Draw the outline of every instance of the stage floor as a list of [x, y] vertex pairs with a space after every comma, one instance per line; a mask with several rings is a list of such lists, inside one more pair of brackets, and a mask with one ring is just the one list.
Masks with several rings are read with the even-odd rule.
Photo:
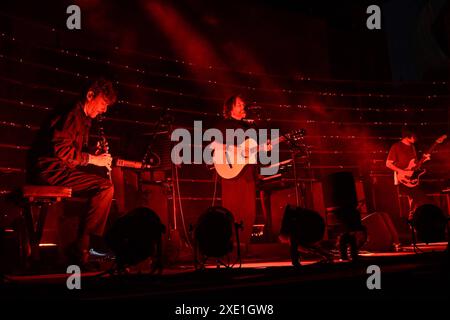
[[[304, 260], [300, 268], [293, 268], [289, 259], [261, 259], [257, 257], [245, 259], [240, 268], [217, 268], [217, 264], [213, 261], [202, 270], [195, 270], [192, 263], [179, 263], [166, 267], [161, 275], [154, 275], [143, 272], [139, 273], [135, 270], [123, 275], [99, 275], [99, 273], [85, 273], [81, 275], [81, 290], [68, 290], [67, 285], [68, 274], [24, 275], [8, 276], [1, 289], [0, 294], [4, 300], [54, 300], [69, 301], [74, 300], [93, 301], [142, 300], [157, 303], [158, 307], [169, 308], [181, 303], [194, 303], [199, 301], [211, 303], [285, 303], [289, 301], [299, 301], [388, 299], [401, 300], [445, 300], [449, 298], [448, 288], [449, 278], [449, 254], [445, 251], [447, 243], [430, 245], [419, 244], [417, 253], [410, 247], [403, 247], [401, 252], [360, 252], [360, 261], [356, 263], [336, 260], [332, 263], [320, 263], [315, 259]], [[380, 268], [381, 290], [370, 290], [366, 283], [372, 274], [368, 267], [374, 265]]]

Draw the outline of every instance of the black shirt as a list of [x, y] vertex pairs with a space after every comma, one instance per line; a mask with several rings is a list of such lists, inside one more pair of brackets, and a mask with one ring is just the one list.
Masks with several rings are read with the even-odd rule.
[[86, 115], [84, 111], [81, 103], [77, 103], [74, 108], [63, 114], [61, 114], [52, 119], [48, 127], [42, 129], [30, 152], [29, 163], [29, 171], [39, 174], [43, 172], [48, 172], [73, 169], [79, 166], [85, 166], [88, 164], [89, 156], [85, 151], [87, 148], [89, 133], [91, 125], [91, 118]]
[[[231, 129], [235, 130], [240, 129], [244, 130], [244, 132], [249, 129], [256, 129], [255, 126], [246, 121], [242, 120], [237, 120], [233, 118], [226, 118], [228, 119], [223, 119], [217, 123], [216, 128], [220, 130], [222, 132], [223, 138], [223, 144], [227, 143], [226, 138], [226, 129]], [[234, 141], [233, 145], [238, 145], [242, 143], [244, 141]]]

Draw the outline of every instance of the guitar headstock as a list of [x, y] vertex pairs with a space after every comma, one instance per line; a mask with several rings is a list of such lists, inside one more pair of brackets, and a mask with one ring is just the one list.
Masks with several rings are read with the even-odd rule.
[[293, 142], [297, 141], [304, 137], [306, 134], [306, 130], [304, 129], [297, 129], [290, 131], [290, 132], [283, 135], [286, 139], [287, 140]]
[[437, 139], [436, 138], [436, 143], [440, 144], [444, 142], [447, 138], [447, 135], [445, 134], [441, 136]]

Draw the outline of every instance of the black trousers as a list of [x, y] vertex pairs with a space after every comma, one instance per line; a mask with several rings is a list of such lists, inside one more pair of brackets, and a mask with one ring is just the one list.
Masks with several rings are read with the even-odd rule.
[[398, 185], [398, 190], [399, 194], [407, 196], [409, 201], [410, 205], [408, 216], [408, 218], [411, 218], [415, 210], [420, 206], [427, 203], [430, 203], [430, 200], [427, 198], [425, 189], [422, 185], [412, 188], [407, 187], [401, 184]]
[[243, 227], [240, 240], [241, 243], [247, 246], [250, 242], [251, 237], [256, 216], [256, 184], [255, 179], [254, 166], [248, 165], [238, 177], [231, 179], [222, 179], [222, 206], [229, 210], [233, 215], [236, 223], [243, 222]]
[[98, 175], [84, 172], [80, 170], [61, 167], [52, 165], [50, 169], [44, 169], [39, 172], [37, 179], [40, 183], [50, 185], [70, 187], [74, 196], [88, 198], [89, 202], [89, 208], [87, 213], [80, 222], [79, 234], [80, 238], [87, 235], [103, 236], [103, 234], [110, 210], [113, 197], [114, 189], [111, 181]]

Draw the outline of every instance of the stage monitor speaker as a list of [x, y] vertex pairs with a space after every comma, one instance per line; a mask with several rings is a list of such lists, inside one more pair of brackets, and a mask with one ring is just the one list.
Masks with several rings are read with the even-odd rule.
[[278, 237], [280, 230], [282, 222], [283, 215], [286, 207], [286, 205], [296, 206], [296, 202], [295, 189], [293, 188], [285, 188], [287, 189], [273, 190], [270, 195], [270, 203], [271, 225], [271, 229], [270, 231], [273, 236]]
[[354, 177], [351, 172], [336, 172], [325, 177], [323, 184], [325, 203], [327, 208], [334, 207], [356, 207], [358, 203]]
[[391, 251], [394, 249], [394, 245], [399, 242], [398, 234], [394, 226], [390, 217], [387, 213], [381, 212], [376, 212], [369, 215], [362, 219], [362, 224], [366, 227], [367, 231], [367, 240], [365, 244], [361, 249], [369, 251], [382, 252]]
[[280, 234], [291, 237], [295, 237], [298, 244], [306, 247], [314, 244], [322, 240], [324, 236], [326, 227], [325, 222], [318, 212], [304, 208], [287, 205], [284, 212]]
[[413, 215], [413, 219], [412, 224], [414, 226], [416, 233], [417, 241], [428, 243], [439, 242], [445, 241], [446, 230], [448, 222], [447, 218], [442, 210], [438, 207], [432, 204], [425, 204], [418, 207], [415, 211]]
[[112, 227], [106, 232], [105, 237], [106, 242], [116, 255], [116, 260], [119, 268], [135, 265], [149, 257], [154, 257], [155, 261], [162, 257], [162, 235], [165, 231], [165, 228], [156, 212], [146, 207], [140, 207], [130, 211], [130, 212], [116, 220]]

